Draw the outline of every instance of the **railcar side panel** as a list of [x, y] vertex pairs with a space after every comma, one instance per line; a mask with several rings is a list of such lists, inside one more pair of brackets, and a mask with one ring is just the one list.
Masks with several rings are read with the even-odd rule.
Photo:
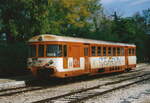
[[136, 56], [128, 56], [129, 65], [131, 65], [136, 64]]

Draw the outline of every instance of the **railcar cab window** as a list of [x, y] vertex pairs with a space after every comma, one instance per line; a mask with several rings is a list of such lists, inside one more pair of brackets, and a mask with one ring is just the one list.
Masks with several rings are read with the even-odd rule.
[[53, 44], [55, 45], [52, 44], [51, 45], [47, 45], [46, 52], [46, 56], [49, 57], [61, 57], [62, 55], [62, 45], [57, 45]]
[[96, 56], [96, 47], [94, 46], [92, 46], [92, 56]]
[[38, 48], [38, 57], [44, 57], [44, 45], [39, 45]]
[[28, 51], [29, 49], [28, 53], [29, 57], [36, 57], [36, 45], [29, 45]]

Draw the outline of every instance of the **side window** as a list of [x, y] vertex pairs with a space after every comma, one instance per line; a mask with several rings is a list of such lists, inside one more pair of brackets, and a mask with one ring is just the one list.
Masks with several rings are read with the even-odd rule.
[[114, 46], [113, 51], [113, 56], [116, 56], [116, 48]]
[[111, 47], [109, 47], [108, 50], [108, 56], [111, 56], [112, 54]]
[[92, 48], [92, 56], [96, 56], [96, 47], [94, 46], [92, 46], [91, 50]]
[[120, 48], [117, 48], [117, 56], [120, 56]]
[[121, 48], [121, 55], [124, 56], [125, 55], [124, 52], [124, 48]]
[[135, 52], [133, 47], [132, 50], [132, 55], [136, 54], [133, 52]]
[[44, 45], [39, 45], [38, 48], [38, 57], [44, 57]]
[[131, 55], [131, 48], [129, 48], [128, 51], [128, 55]]
[[103, 56], [106, 56], [106, 47], [103, 47]]
[[98, 47], [97, 50], [97, 55], [100, 56], [101, 56], [101, 47]]
[[66, 57], [67, 57], [67, 45], [64, 45], [63, 48], [63, 56]]

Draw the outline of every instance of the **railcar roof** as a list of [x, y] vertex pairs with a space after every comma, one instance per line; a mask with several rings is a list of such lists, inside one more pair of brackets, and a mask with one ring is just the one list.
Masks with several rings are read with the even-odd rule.
[[28, 40], [30, 41], [27, 42], [32, 42], [47, 41], [55, 41], [70, 42], [76, 42], [87, 43], [102, 44], [114, 45], [123, 46], [131, 46], [135, 47], [135, 45], [133, 44], [119, 43], [107, 41], [96, 40], [81, 38], [74, 37], [60, 36], [48, 34], [43, 34], [41, 35], [35, 36]]

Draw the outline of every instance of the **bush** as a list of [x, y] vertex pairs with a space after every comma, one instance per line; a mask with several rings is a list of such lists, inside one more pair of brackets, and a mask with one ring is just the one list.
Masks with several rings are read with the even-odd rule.
[[27, 73], [26, 66], [27, 68], [26, 64], [27, 60], [26, 62], [27, 56], [27, 45], [24, 43], [15, 43], [13, 44], [0, 44], [0, 75], [22, 75]]

